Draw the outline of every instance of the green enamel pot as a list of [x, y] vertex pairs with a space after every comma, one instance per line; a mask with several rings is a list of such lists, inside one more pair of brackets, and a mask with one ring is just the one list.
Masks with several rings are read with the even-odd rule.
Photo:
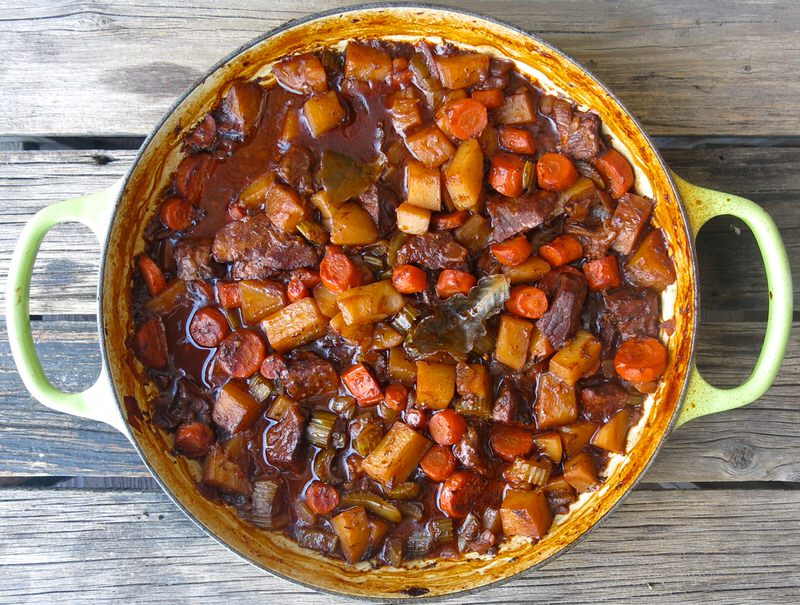
[[[248, 43], [216, 65], [173, 105], [146, 141], [126, 176], [110, 189], [43, 208], [25, 225], [12, 257], [7, 286], [6, 318], [12, 352], [22, 381], [37, 400], [55, 410], [108, 423], [126, 435], [167, 494], [194, 521], [225, 546], [266, 571], [323, 591], [365, 598], [392, 599], [441, 596], [484, 587], [540, 565], [569, 548], [614, 509], [642, 475], [671, 431], [691, 419], [735, 408], [757, 400], [774, 381], [786, 349], [792, 318], [792, 290], [789, 260], [774, 222], [759, 206], [743, 198], [694, 186], [671, 173], [638, 123], [613, 94], [580, 65], [541, 39], [498, 21], [455, 9], [420, 5], [382, 4], [357, 6], [310, 16], [284, 25]], [[614, 147], [624, 154], [634, 167], [638, 190], [657, 201], [653, 219], [662, 229], [676, 269], [677, 281], [662, 296], [662, 306], [674, 329], [660, 334], [670, 351], [668, 367], [656, 393], [649, 398], [641, 422], [632, 430], [627, 454], [611, 466], [601, 489], [574, 505], [536, 545], [514, 540], [503, 544], [494, 558], [481, 557], [411, 563], [401, 568], [373, 568], [367, 563], [352, 565], [301, 548], [281, 534], [253, 528], [240, 520], [233, 509], [205, 500], [194, 487], [200, 473], [196, 462], [173, 456], [171, 437], [150, 423], [147, 403], [156, 391], [125, 342], [134, 329], [130, 311], [133, 258], [144, 249], [143, 230], [158, 205], [158, 196], [180, 159], [180, 144], [184, 132], [219, 102], [230, 81], [268, 76], [269, 65], [283, 55], [334, 45], [355, 37], [447, 40], [512, 60], [549, 91], [561, 92], [598, 112]], [[705, 221], [724, 214], [741, 218], [755, 235], [766, 270], [769, 315], [762, 349], [751, 375], [738, 387], [723, 390], [709, 385], [696, 370], [694, 352], [699, 306], [694, 240]], [[37, 358], [29, 322], [29, 286], [34, 260], [45, 233], [57, 223], [77, 221], [89, 226], [102, 244], [97, 311], [103, 367], [96, 383], [84, 393], [63, 393], [49, 382]]]

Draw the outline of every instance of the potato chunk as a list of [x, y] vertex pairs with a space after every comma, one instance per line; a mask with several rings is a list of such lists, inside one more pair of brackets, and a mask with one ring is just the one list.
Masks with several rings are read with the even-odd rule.
[[625, 453], [626, 449], [626, 444], [631, 416], [630, 408], [624, 408], [618, 412], [607, 422], [597, 430], [591, 438], [591, 444], [607, 451], [619, 453]]
[[310, 211], [307, 204], [293, 189], [281, 184], [274, 184], [266, 194], [265, 210], [272, 223], [281, 230], [288, 233], [294, 232], [298, 224], [309, 217]]
[[316, 301], [322, 314], [329, 318], [338, 315], [340, 312], [337, 302], [337, 295], [326, 288], [325, 285], [320, 283], [313, 288], [312, 295]]
[[583, 451], [564, 461], [564, 470], [563, 475], [565, 480], [575, 489], [579, 492], [593, 491], [599, 487], [600, 483], [594, 463], [588, 453]]
[[333, 244], [359, 246], [374, 243], [379, 237], [377, 230], [369, 214], [357, 202], [346, 202], [333, 215], [330, 239]]
[[262, 320], [261, 325], [271, 346], [279, 352], [284, 352], [312, 341], [324, 335], [328, 327], [328, 320], [320, 311], [314, 298], [308, 297], [291, 304]]
[[455, 152], [455, 148], [447, 137], [439, 127], [434, 124], [420, 129], [406, 137], [406, 146], [414, 157], [428, 167], [439, 167], [451, 158]]
[[484, 162], [483, 154], [477, 139], [468, 139], [461, 142], [453, 158], [443, 169], [446, 187], [452, 201], [458, 210], [466, 210], [474, 208], [479, 203], [483, 182]]
[[625, 272], [630, 282], [641, 288], [648, 288], [660, 292], [675, 281], [676, 277], [673, 264], [665, 245], [661, 229], [654, 229], [644, 237], [638, 247], [625, 264]]
[[345, 77], [371, 82], [380, 82], [386, 80], [392, 71], [392, 60], [389, 54], [377, 48], [356, 42], [348, 42], [345, 51]]
[[585, 446], [589, 444], [591, 438], [597, 428], [596, 424], [586, 421], [579, 421], [572, 424], [559, 427], [558, 431], [562, 441], [563, 449], [564, 453], [567, 457], [571, 457]]
[[423, 361], [418, 361], [416, 365], [417, 370], [416, 385], [416, 393], [417, 403], [420, 407], [428, 409], [442, 409], [448, 406], [454, 396], [456, 377], [456, 366], [447, 364]]
[[489, 65], [489, 56], [478, 53], [462, 53], [436, 57], [436, 61], [442, 85], [447, 88], [454, 89], [466, 88], [477, 84], [486, 78]]
[[342, 552], [349, 563], [354, 563], [359, 561], [366, 551], [370, 543], [370, 530], [369, 519], [363, 506], [357, 506], [346, 510], [331, 518], [331, 524], [339, 540]]
[[577, 419], [578, 412], [574, 387], [560, 380], [557, 376], [549, 372], [540, 375], [537, 390], [537, 396], [534, 408], [538, 429], [540, 430], [572, 423]]
[[592, 334], [585, 330], [579, 330], [573, 339], [569, 342], [550, 359], [549, 366], [550, 372], [561, 378], [566, 383], [573, 385], [582, 377], [597, 370], [600, 360], [602, 345]]
[[503, 500], [500, 510], [503, 534], [507, 536], [521, 535], [538, 540], [544, 536], [552, 524], [553, 516], [550, 510], [545, 496], [541, 489], [529, 490], [512, 489], [507, 491]]
[[231, 435], [250, 428], [260, 415], [262, 407], [251, 395], [245, 385], [237, 381], [232, 380], [224, 385], [218, 393], [213, 408], [212, 417], [215, 423]]
[[413, 386], [416, 379], [416, 365], [414, 361], [408, 358], [402, 346], [397, 346], [389, 349], [388, 370], [391, 379], [407, 386]]
[[538, 256], [533, 255], [520, 264], [515, 266], [503, 266], [502, 271], [510, 280], [512, 284], [528, 283], [537, 281], [546, 275], [551, 269], [550, 265], [543, 259]]
[[280, 84], [289, 90], [300, 93], [322, 93], [328, 89], [326, 72], [319, 58], [313, 54], [300, 54], [283, 59], [272, 66], [272, 73]]
[[274, 313], [284, 307], [287, 302], [283, 286], [279, 282], [268, 280], [243, 280], [238, 283], [241, 306], [242, 318], [247, 325], [254, 325], [266, 316]]
[[378, 322], [400, 311], [406, 302], [402, 296], [394, 287], [391, 280], [383, 280], [368, 285], [351, 288], [338, 295], [337, 303], [345, 323], [349, 325]]
[[530, 321], [501, 313], [495, 352], [495, 358], [502, 363], [515, 370], [521, 370], [527, 360], [530, 338], [535, 325]]
[[430, 441], [402, 422], [394, 422], [390, 429], [377, 445], [362, 462], [361, 469], [371, 478], [387, 487], [392, 487], [405, 481], [417, 466], [421, 458], [431, 446]]
[[303, 109], [307, 124], [312, 135], [317, 138], [335, 127], [344, 120], [346, 113], [335, 91], [330, 91], [310, 98], [304, 105]]
[[407, 198], [407, 203], [433, 211], [439, 211], [441, 207], [441, 192], [440, 171], [435, 168], [428, 168], [418, 161], [411, 159], [406, 162], [405, 183]]
[[396, 212], [398, 229], [408, 234], [421, 235], [428, 232], [431, 216], [431, 211], [408, 203], [402, 203], [397, 208]]
[[536, 119], [536, 115], [533, 101], [528, 91], [521, 91], [506, 97], [502, 106], [495, 110], [494, 115], [497, 122], [501, 124], [521, 124], [534, 122]]

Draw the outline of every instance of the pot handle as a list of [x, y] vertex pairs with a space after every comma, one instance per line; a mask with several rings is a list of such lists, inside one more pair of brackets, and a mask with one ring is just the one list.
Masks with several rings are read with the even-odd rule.
[[6, 292], [6, 320], [10, 346], [17, 369], [28, 391], [42, 404], [57, 411], [105, 422], [127, 435], [127, 431], [117, 408], [109, 379], [103, 366], [97, 381], [88, 389], [80, 393], [66, 393], [54, 387], [46, 377], [38, 358], [32, 336], [29, 315], [30, 282], [35, 259], [44, 236], [56, 224], [66, 222], [79, 222], [89, 227], [95, 234], [101, 243], [105, 241], [113, 209], [121, 186], [119, 181], [108, 189], [48, 206], [36, 213], [23, 228], [10, 262]]
[[690, 370], [684, 404], [676, 423], [676, 427], [694, 418], [736, 408], [757, 400], [771, 385], [777, 376], [786, 350], [792, 323], [793, 301], [791, 271], [786, 251], [777, 227], [771, 217], [760, 206], [744, 198], [695, 186], [672, 173], [672, 177], [683, 200], [688, 215], [692, 236], [695, 240], [701, 227], [714, 216], [731, 215], [743, 220], [752, 232], [759, 247], [765, 267], [768, 292], [768, 317], [765, 335], [760, 353], [750, 376], [738, 387], [723, 389], [712, 386], [702, 378], [693, 360]]

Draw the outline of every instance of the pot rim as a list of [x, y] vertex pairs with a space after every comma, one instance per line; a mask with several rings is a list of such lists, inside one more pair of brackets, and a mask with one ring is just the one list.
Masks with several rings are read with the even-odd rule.
[[[211, 75], [249, 49], [282, 32], [307, 23], [349, 13], [364, 12], [375, 10], [419, 9], [478, 19], [507, 29], [521, 36], [531, 39], [557, 56], [571, 62], [593, 81], [601, 91], [613, 99], [622, 111], [626, 119], [650, 147], [669, 186], [681, 218], [690, 256], [690, 275], [693, 288], [692, 305], [699, 311], [699, 290], [696, 286], [698, 273], [695, 243], [691, 234], [684, 204], [672, 177], [659, 151], [638, 121], [616, 95], [586, 67], [570, 55], [534, 34], [502, 20], [465, 9], [422, 2], [403, 2], [368, 2], [317, 12], [285, 22], [243, 44], [218, 61], [196, 80], [173, 102], [147, 136], [122, 179], [116, 201], [109, 220], [109, 228], [102, 243], [98, 285], [97, 320], [102, 369], [111, 380], [112, 375], [106, 348], [103, 311], [104, 281], [110, 240], [122, 196], [142, 157], [161, 128], [187, 98]], [[227, 543], [199, 520], [192, 511], [181, 503], [155, 471], [130, 430], [131, 443], [150, 474], [173, 503], [199, 528], [218, 543], [255, 567], [291, 583], [323, 593], [339, 597], [357, 598], [375, 602], [401, 603], [413, 599], [418, 602], [435, 602], [461, 595], [473, 594], [491, 588], [496, 588], [516, 578], [523, 573], [538, 569], [569, 551], [602, 524], [626, 499], [647, 472], [674, 428], [683, 406], [688, 384], [689, 368], [694, 358], [699, 316], [695, 314], [689, 335], [691, 339], [687, 367], [672, 415], [649, 459], [625, 491], [611, 507], [579, 536], [546, 558], [515, 574], [478, 586], [436, 596], [413, 596], [390, 598], [366, 597], [342, 591], [329, 590], [282, 574], [262, 565], [247, 554]], [[125, 407], [112, 385], [112, 392], [119, 412], [127, 428], [128, 422]]]

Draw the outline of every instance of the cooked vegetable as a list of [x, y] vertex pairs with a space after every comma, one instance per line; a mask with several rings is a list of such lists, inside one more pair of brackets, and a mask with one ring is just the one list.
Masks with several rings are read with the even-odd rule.
[[163, 224], [168, 228], [174, 231], [181, 231], [186, 229], [192, 224], [192, 215], [193, 211], [190, 203], [182, 198], [178, 197], [167, 198], [160, 208], [160, 217]]
[[535, 327], [531, 336], [530, 345], [528, 351], [528, 361], [534, 363], [540, 363], [552, 355], [554, 351], [547, 338], [538, 327]]
[[455, 538], [455, 534], [452, 519], [446, 518], [441, 518], [437, 519], [432, 519], [428, 525], [428, 529], [432, 537], [437, 544], [448, 544], [454, 542]]
[[585, 450], [564, 461], [564, 478], [573, 488], [579, 492], [583, 492], [592, 491], [598, 488], [600, 483], [594, 464], [590, 456]]
[[369, 512], [375, 515], [392, 522], [397, 523], [401, 521], [402, 517], [399, 509], [388, 501], [373, 493], [364, 491], [342, 494], [340, 503], [344, 506], [361, 506]]
[[538, 254], [553, 267], [562, 266], [580, 258], [583, 254], [583, 249], [581, 243], [576, 237], [569, 235], [560, 235], [539, 248]]
[[456, 460], [449, 447], [445, 447], [440, 445], [433, 445], [420, 460], [420, 467], [425, 474], [433, 481], [441, 482], [445, 480], [452, 474], [456, 467]]
[[572, 161], [566, 156], [556, 153], [545, 153], [538, 160], [536, 165], [537, 179], [540, 188], [552, 191], [565, 191], [573, 185], [578, 177], [578, 173]]
[[602, 344], [590, 332], [580, 329], [572, 339], [550, 359], [549, 371], [569, 384], [574, 385], [578, 379], [596, 372], [599, 367]]
[[361, 282], [361, 273], [357, 266], [343, 253], [341, 248], [337, 246], [326, 246], [326, 253], [320, 264], [320, 277], [323, 285], [331, 292], [336, 294], [340, 294], [351, 288], [358, 286]]
[[399, 205], [396, 210], [397, 227], [402, 232], [414, 235], [421, 235], [428, 231], [431, 215], [431, 211], [406, 202]]
[[295, 402], [291, 399], [282, 395], [278, 395], [273, 401], [266, 414], [268, 418], [278, 421], [282, 419], [285, 413]]
[[308, 425], [306, 431], [308, 441], [313, 445], [322, 448], [326, 447], [330, 444], [332, 434], [336, 420], [336, 415], [331, 412], [317, 409], [313, 411]]
[[280, 84], [291, 91], [300, 93], [323, 92], [327, 90], [327, 75], [321, 61], [315, 54], [301, 54], [288, 57], [274, 64], [271, 71]]
[[498, 134], [500, 145], [510, 152], [530, 155], [535, 153], [535, 140], [533, 134], [530, 130], [508, 126], [503, 126], [498, 129]]
[[396, 290], [403, 294], [408, 294], [425, 291], [427, 279], [426, 273], [421, 269], [412, 265], [399, 265], [394, 268], [392, 274], [392, 282]]
[[351, 425], [351, 435], [355, 431], [352, 441], [353, 448], [360, 456], [365, 457], [370, 454], [381, 441], [384, 435], [381, 427], [365, 418], [358, 418], [356, 422]]
[[524, 161], [516, 155], [500, 152], [492, 156], [488, 177], [489, 184], [499, 193], [507, 197], [516, 197], [522, 194], [523, 190], [523, 184], [522, 180], [524, 165]]
[[327, 150], [321, 156], [319, 175], [328, 203], [338, 207], [344, 202], [363, 193], [377, 178], [382, 169], [381, 163], [365, 164], [349, 156]]
[[502, 269], [503, 274], [510, 279], [511, 284], [515, 285], [521, 283], [533, 282], [538, 280], [548, 273], [551, 269], [550, 265], [543, 259], [538, 256], [530, 256], [523, 262], [515, 266], [504, 266]]
[[471, 415], [481, 417], [486, 417], [491, 414], [490, 401], [492, 394], [491, 376], [486, 366], [479, 363], [466, 364], [462, 362], [457, 365], [456, 372], [456, 386], [460, 399], [456, 406], [458, 411], [466, 415]]
[[471, 94], [471, 98], [472, 98], [480, 102], [488, 109], [495, 109], [503, 105], [504, 97], [501, 89], [493, 88], [492, 89], [478, 90], [474, 90]]
[[371, 244], [378, 240], [379, 234], [369, 214], [358, 204], [354, 202], [349, 202], [342, 205], [333, 215], [330, 239], [333, 244], [355, 246], [361, 246]]
[[521, 91], [512, 95], [505, 97], [503, 105], [494, 111], [494, 117], [497, 122], [501, 124], [522, 124], [536, 122], [536, 115], [533, 101], [530, 95], [527, 91]]
[[390, 384], [385, 388], [384, 397], [384, 401], [389, 408], [396, 411], [401, 411], [405, 410], [408, 400], [409, 392], [407, 388], [400, 384]]
[[502, 243], [490, 245], [490, 250], [495, 259], [504, 266], [513, 267], [522, 264], [530, 255], [532, 251], [532, 247], [528, 241], [524, 236], [517, 236]]
[[589, 289], [593, 291], [599, 291], [619, 287], [621, 283], [618, 266], [617, 257], [612, 255], [584, 263], [582, 269], [586, 277]]
[[514, 490], [506, 491], [500, 510], [503, 533], [507, 536], [519, 535], [529, 537], [535, 540], [541, 539], [552, 525], [553, 517], [544, 494], [541, 490]]
[[515, 370], [521, 370], [526, 363], [530, 339], [534, 327], [531, 321], [505, 314], [501, 314], [495, 353], [495, 358], [500, 362]]
[[439, 507], [448, 517], [460, 519], [465, 517], [472, 509], [483, 491], [485, 482], [481, 477], [469, 471], [456, 471], [443, 482], [439, 491], [438, 503]]
[[641, 288], [649, 288], [659, 292], [675, 281], [675, 274], [672, 261], [668, 254], [660, 229], [655, 229], [647, 234], [633, 254], [625, 264], [625, 272], [630, 283]]
[[421, 407], [429, 409], [444, 409], [453, 398], [455, 391], [455, 366], [447, 364], [424, 361], [417, 361], [416, 368], [416, 394], [417, 404]]
[[468, 249], [471, 254], [476, 254], [485, 248], [488, 243], [490, 232], [489, 221], [484, 217], [479, 214], [472, 214], [464, 224], [454, 230], [454, 235], [456, 240]]
[[398, 500], [413, 500], [419, 497], [421, 490], [419, 483], [407, 481], [390, 488], [384, 487], [384, 493], [390, 498]]
[[166, 288], [166, 281], [162, 272], [158, 265], [147, 255], [143, 254], [138, 257], [137, 264], [141, 275], [144, 281], [150, 296], [156, 296], [163, 292]]
[[437, 279], [436, 290], [439, 297], [445, 299], [457, 294], [467, 295], [472, 287], [476, 285], [476, 278], [470, 273], [453, 269], [445, 269], [439, 275]]
[[342, 105], [336, 92], [330, 91], [310, 98], [304, 103], [303, 110], [307, 124], [312, 135], [317, 138], [340, 124], [346, 118], [346, 110]]
[[276, 312], [283, 308], [287, 302], [283, 287], [279, 282], [264, 280], [243, 280], [238, 283], [240, 305], [242, 313], [242, 318], [247, 325], [255, 325], [263, 318]]
[[514, 286], [511, 290], [508, 301], [505, 304], [505, 310], [516, 316], [531, 319], [539, 319], [547, 310], [549, 305], [546, 294], [538, 288], [533, 286]]
[[406, 137], [406, 146], [413, 156], [423, 164], [429, 168], [438, 167], [454, 156], [455, 148], [447, 137], [435, 124], [422, 128], [416, 131], [412, 134]]
[[392, 117], [392, 122], [395, 129], [398, 133], [404, 133], [422, 125], [422, 118], [419, 105], [419, 99], [413, 98], [396, 97], [392, 102], [389, 110]]
[[305, 239], [314, 244], [321, 245], [327, 244], [329, 240], [329, 234], [323, 226], [316, 222], [308, 220], [303, 220], [295, 226], [297, 230]]
[[488, 74], [489, 56], [478, 53], [460, 53], [436, 57], [436, 63], [442, 85], [446, 88], [453, 89], [466, 88], [482, 81]]
[[406, 164], [405, 183], [407, 203], [433, 211], [439, 211], [441, 207], [441, 194], [440, 171], [435, 168], [429, 168], [416, 160], [410, 159]]
[[250, 394], [258, 403], [262, 403], [271, 395], [273, 387], [267, 379], [259, 373], [257, 373], [252, 376], [248, 382], [248, 389]]
[[526, 483], [535, 486], [542, 486], [546, 484], [550, 474], [551, 466], [548, 462], [535, 459], [531, 459], [515, 458], [509, 468], [504, 472], [504, 476], [511, 478], [517, 482]]
[[432, 216], [432, 225], [435, 230], [447, 230], [454, 229], [464, 224], [470, 215], [468, 211], [464, 210], [459, 210], [443, 214], [439, 214]]
[[340, 504], [340, 497], [338, 492], [334, 486], [320, 481], [313, 481], [306, 489], [306, 503], [313, 512], [319, 515], [329, 514]]
[[443, 107], [448, 130], [453, 135], [457, 138], [463, 140], [477, 138], [488, 124], [488, 114], [485, 106], [476, 100], [468, 98], [464, 98], [449, 102]]
[[353, 287], [337, 296], [337, 303], [344, 319], [348, 325], [364, 323], [375, 323], [395, 314], [404, 306], [405, 302], [402, 296], [395, 288], [390, 280], [383, 280], [364, 286]]
[[630, 165], [627, 161], [619, 152], [612, 148], [600, 155], [594, 165], [597, 170], [601, 175], [607, 187], [613, 196], [618, 198], [629, 190], [634, 185], [634, 176], [633, 171]]
[[395, 422], [381, 441], [362, 462], [362, 470], [374, 480], [388, 487], [404, 482], [417, 466], [420, 460], [430, 446], [430, 441], [402, 422]]
[[415, 325], [419, 318], [420, 312], [412, 305], [407, 303], [391, 321], [393, 327], [403, 334], [406, 334]]
[[182, 424], [175, 430], [174, 443], [175, 450], [189, 458], [195, 459], [204, 456], [214, 442], [216, 438], [214, 431], [205, 423], [196, 421]]
[[476, 339], [487, 332], [483, 321], [497, 314], [508, 297], [509, 289], [508, 280], [502, 276], [495, 275], [482, 278], [466, 297], [457, 295], [449, 298], [439, 306], [434, 314], [420, 321], [409, 334], [406, 343], [406, 349], [411, 355], [422, 357], [441, 351], [459, 357], [463, 356], [470, 352]]
[[235, 378], [248, 378], [258, 371], [266, 355], [265, 345], [259, 333], [249, 330], [236, 330], [224, 338], [217, 348], [215, 360], [216, 366], [225, 373]]
[[318, 306], [313, 298], [305, 298], [287, 306], [262, 320], [261, 325], [271, 346], [278, 351], [283, 352], [308, 343], [324, 335], [328, 326], [328, 320], [320, 311]]
[[231, 434], [237, 433], [251, 427], [262, 411], [262, 407], [259, 402], [254, 399], [245, 386], [237, 381], [230, 381], [219, 390], [214, 404], [212, 416], [215, 423], [221, 428]]
[[626, 441], [631, 417], [631, 413], [630, 409], [626, 407], [615, 414], [611, 419], [598, 429], [591, 438], [591, 444], [607, 451], [619, 453], [625, 453], [626, 449]]
[[220, 305], [225, 309], [233, 309], [241, 306], [241, 295], [238, 282], [231, 282], [217, 281], [216, 286], [216, 298]]
[[534, 447], [539, 453], [544, 455], [557, 465], [561, 463], [563, 455], [563, 446], [561, 436], [557, 433], [553, 432], [536, 434], [533, 438]]
[[527, 429], [499, 424], [494, 424], [490, 431], [489, 441], [491, 448], [498, 457], [504, 460], [511, 461], [518, 457], [527, 455], [531, 450], [533, 446], [533, 433]]
[[632, 338], [621, 343], [614, 357], [614, 366], [617, 374], [627, 381], [634, 383], [641, 383], [656, 380], [664, 373], [667, 363], [667, 350], [656, 338]]
[[361, 406], [366, 406], [375, 405], [383, 399], [383, 394], [377, 382], [367, 368], [363, 364], [359, 363], [342, 372], [341, 377], [342, 382], [356, 399]]
[[183, 280], [175, 279], [168, 283], [166, 287], [158, 294], [147, 300], [144, 304], [145, 310], [152, 314], [161, 315], [165, 315], [173, 311], [184, 299], [187, 293], [186, 284]]
[[441, 445], [453, 445], [459, 442], [466, 431], [467, 427], [466, 421], [459, 413], [452, 409], [445, 409], [435, 414], [433, 414], [428, 424], [428, 431], [435, 442]]
[[310, 212], [306, 203], [292, 188], [279, 184], [275, 184], [268, 191], [266, 195], [265, 207], [267, 215], [275, 226], [287, 233], [295, 231], [298, 225], [309, 217]]
[[392, 72], [392, 60], [388, 53], [371, 46], [350, 41], [345, 48], [345, 61], [344, 68], [346, 77], [364, 81], [377, 82], [386, 80]]
[[376, 349], [385, 350], [401, 345], [403, 341], [403, 335], [394, 328], [383, 323], [375, 325], [373, 332], [373, 338], [372, 347]]
[[414, 385], [416, 378], [416, 363], [407, 357], [403, 348], [399, 347], [394, 347], [389, 350], [388, 368], [388, 372], [391, 378], [407, 386]]
[[329, 403], [329, 407], [332, 411], [346, 419], [350, 419], [355, 415], [356, 409], [356, 401], [354, 397], [344, 395], [346, 396], [338, 396], [331, 399]]
[[252, 486], [247, 476], [245, 452], [245, 438], [240, 435], [223, 444], [218, 444], [213, 445], [203, 461], [202, 476], [202, 483], [226, 493], [246, 496], [252, 493]]
[[333, 517], [330, 522], [339, 540], [342, 552], [349, 563], [354, 563], [360, 560], [369, 546], [370, 541], [369, 520], [363, 507], [358, 506], [348, 509]]
[[588, 444], [597, 427], [595, 424], [587, 421], [579, 421], [569, 425], [559, 427], [558, 431], [561, 438], [564, 455], [568, 458], [572, 456]]
[[286, 508], [285, 494], [279, 481], [271, 479], [253, 482], [251, 501], [252, 505], [251, 519], [257, 526], [269, 529], [278, 529], [284, 526], [289, 520]]
[[193, 340], [198, 346], [211, 348], [216, 347], [225, 338], [230, 331], [230, 327], [224, 314], [215, 307], [202, 307], [196, 311], [191, 320], [189, 326], [189, 331]]
[[541, 430], [575, 422], [578, 413], [574, 387], [562, 381], [555, 375], [549, 372], [542, 374], [539, 378], [536, 401], [534, 406], [537, 428]]

